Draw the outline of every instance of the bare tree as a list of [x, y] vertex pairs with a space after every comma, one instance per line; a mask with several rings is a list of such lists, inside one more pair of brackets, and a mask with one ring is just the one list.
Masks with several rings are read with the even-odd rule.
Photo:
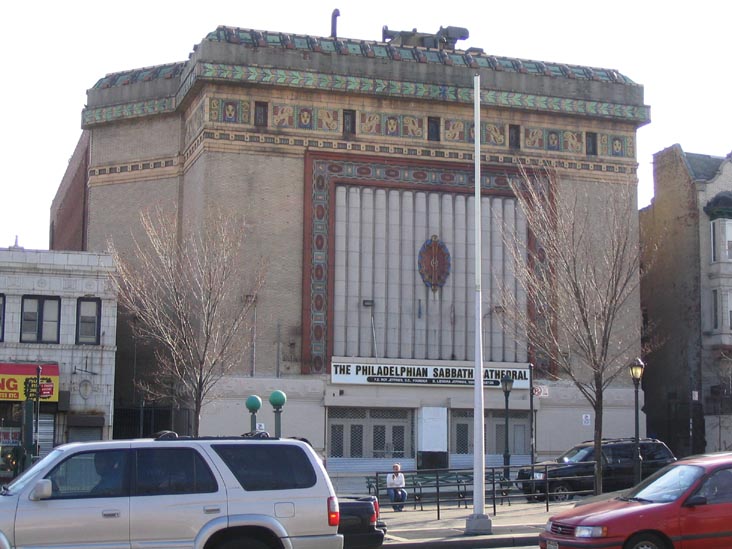
[[193, 435], [198, 436], [201, 410], [215, 384], [240, 364], [250, 340], [245, 336], [250, 312], [263, 281], [264, 266], [262, 261], [244, 256], [246, 226], [240, 218], [219, 213], [209, 213], [202, 228], [178, 227], [174, 218], [157, 209], [140, 215], [145, 238], [133, 240], [131, 255], [123, 255], [111, 241], [109, 247], [117, 268], [116, 280], [120, 306], [136, 320], [132, 324], [133, 336], [149, 343], [154, 348], [156, 367], [138, 384], [150, 398], [166, 398], [192, 407], [194, 414]]
[[629, 361], [640, 352], [641, 320], [639, 294], [641, 255], [638, 237], [638, 215], [635, 198], [635, 188], [622, 181], [608, 179], [582, 183], [562, 181], [551, 171], [546, 170], [537, 175], [523, 172], [512, 180], [511, 186], [526, 219], [526, 235], [504, 230], [504, 238], [512, 255], [517, 287], [503, 292], [507, 316], [514, 326], [526, 326], [526, 339], [534, 357], [538, 375], [570, 380], [590, 404], [594, 412], [594, 447], [597, 458], [596, 485], [598, 492], [602, 491], [601, 445], [603, 426], [604, 392], [619, 375], [626, 373]]

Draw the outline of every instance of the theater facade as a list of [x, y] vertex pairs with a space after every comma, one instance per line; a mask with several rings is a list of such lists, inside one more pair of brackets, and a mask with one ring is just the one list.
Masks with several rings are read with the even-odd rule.
[[[139, 212], [154, 205], [176, 214], [182, 231], [205, 229], [207, 209], [234, 209], [251, 223], [251, 253], [268, 260], [265, 286], [258, 295], [249, 355], [242, 356], [235, 375], [224, 378], [202, 414], [202, 433], [239, 433], [249, 430], [248, 395], [257, 394], [265, 401], [256, 421], [272, 432], [275, 418], [266, 398], [276, 389], [286, 392], [282, 434], [307, 437], [327, 458], [329, 469], [384, 470], [395, 460], [408, 469], [432, 463], [471, 467], [473, 446], [473, 370], [475, 359], [474, 139], [480, 136], [482, 319], [487, 463], [502, 463], [507, 422], [512, 464], [558, 453], [575, 442], [592, 438], [592, 410], [576, 388], [530, 350], [523, 327], [506, 322], [501, 289], [513, 288], [515, 304], [528, 306], [513, 274], [503, 235], [511, 231], [527, 241], [526, 219], [510, 190], [510, 179], [519, 176], [520, 167], [549, 169], [566, 189], [596, 185], [637, 186], [636, 129], [650, 121], [641, 86], [616, 70], [498, 57], [477, 48], [459, 49], [459, 33], [451, 26], [434, 34], [385, 31], [380, 40], [320, 37], [221, 26], [205, 36], [184, 61], [105, 75], [88, 90], [80, 141], [57, 201], [82, 205], [83, 216], [57, 207], [51, 212], [53, 246], [103, 251], [111, 238], [122, 251], [132, 249], [132, 235], [140, 235]], [[116, 418], [142, 406], [131, 382], [133, 369], [154, 368], [152, 360], [133, 353], [134, 342], [120, 325], [115, 396]], [[605, 435], [630, 436], [633, 423], [631, 380], [620, 380], [606, 391]], [[473, 82], [480, 74], [480, 123], [473, 123]], [[499, 380], [507, 375], [514, 379], [506, 422], [506, 399]], [[243, 277], [256, 261], [241, 264]], [[177, 404], [144, 404], [177, 409]]]

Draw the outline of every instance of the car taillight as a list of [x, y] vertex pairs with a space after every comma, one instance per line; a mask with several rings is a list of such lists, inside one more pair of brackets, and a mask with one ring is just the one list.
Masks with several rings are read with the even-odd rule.
[[375, 526], [375, 525], [377, 521], [378, 511], [376, 507], [376, 505], [374, 505], [374, 511], [371, 515], [369, 519], [370, 525]]
[[327, 499], [328, 522], [329, 526], [338, 526], [340, 518], [339, 505], [337, 498], [332, 496]]
[[375, 499], [374, 502], [374, 506], [375, 512], [374, 517], [375, 515], [375, 519], [377, 522], [380, 515], [380, 510], [379, 503], [377, 499]]

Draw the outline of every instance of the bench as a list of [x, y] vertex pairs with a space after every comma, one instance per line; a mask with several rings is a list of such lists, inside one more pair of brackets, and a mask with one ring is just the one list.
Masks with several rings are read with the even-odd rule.
[[[458, 508], [468, 506], [468, 501], [472, 498], [473, 472], [468, 470], [442, 470], [402, 471], [405, 478], [405, 488], [408, 493], [408, 499], [412, 499], [415, 511], [419, 504], [420, 510], [424, 510], [424, 503], [457, 503]], [[501, 505], [506, 497], [510, 506], [510, 499], [509, 492], [512, 481], [504, 479], [503, 473], [488, 469], [485, 473], [485, 492], [489, 499], [494, 500], [500, 497]], [[386, 478], [389, 473], [378, 473], [374, 475], [365, 477], [369, 495], [377, 495], [386, 493]]]

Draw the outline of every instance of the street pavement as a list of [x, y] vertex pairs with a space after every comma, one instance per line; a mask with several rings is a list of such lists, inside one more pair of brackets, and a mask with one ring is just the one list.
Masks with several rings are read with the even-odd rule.
[[424, 511], [408, 502], [403, 512], [394, 512], [387, 501], [381, 507], [381, 520], [387, 525], [387, 533], [384, 546], [390, 549], [402, 549], [417, 548], [421, 549], [438, 548], [444, 549], [453, 547], [462, 549], [508, 547], [523, 547], [538, 546], [538, 535], [543, 529], [549, 517], [573, 506], [575, 502], [550, 503], [548, 512], [545, 502], [527, 502], [522, 499], [496, 505], [496, 512], [494, 516], [492, 502], [485, 507], [485, 513], [492, 520], [492, 533], [481, 535], [465, 535], [466, 519], [475, 512], [471, 506], [458, 508], [453, 504], [440, 507], [440, 520], [437, 517], [437, 508], [433, 505], [424, 505]]

